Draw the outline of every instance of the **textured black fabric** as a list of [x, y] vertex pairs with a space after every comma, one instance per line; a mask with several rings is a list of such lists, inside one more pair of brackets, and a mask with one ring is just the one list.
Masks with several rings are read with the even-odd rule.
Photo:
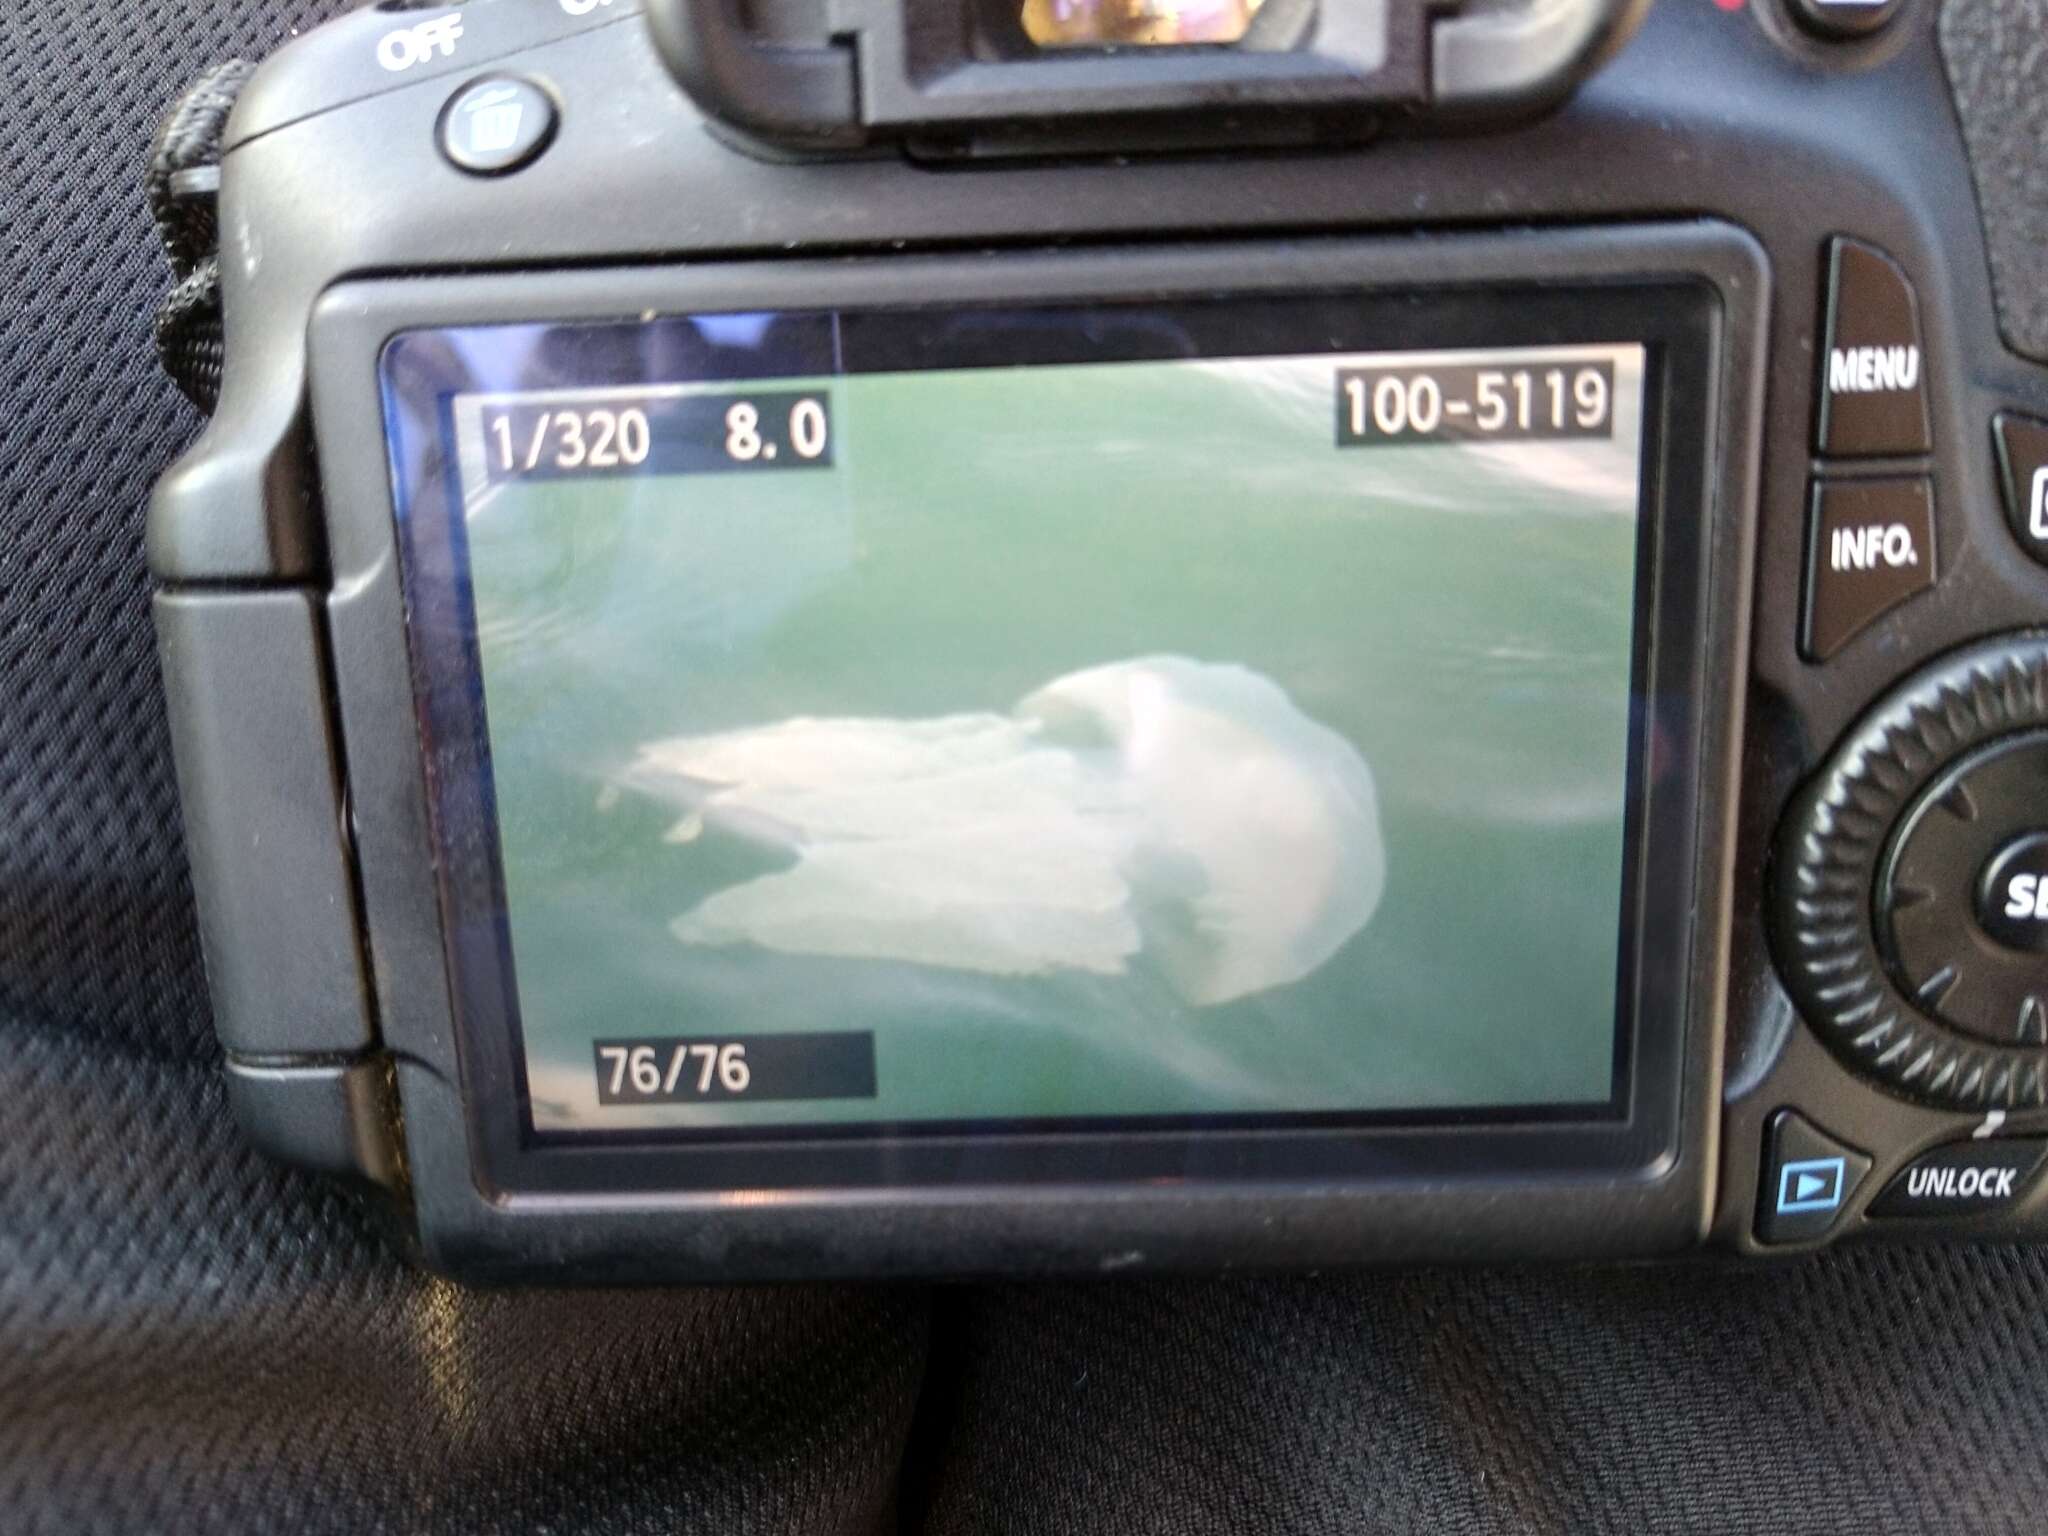
[[[158, 372], [149, 347], [149, 319], [165, 277], [138, 186], [153, 127], [171, 97], [212, 54], [276, 40], [315, 11], [253, 1], [208, 8], [158, 2], [84, 6], [34, 0], [10, 9], [0, 41], [0, 195], [7, 254], [0, 273], [0, 700], [0, 1013], [11, 1043], [21, 1029], [139, 1056], [187, 1060], [212, 1050], [157, 687], [142, 556], [142, 508], [151, 479], [194, 428], [194, 416]], [[21, 1070], [11, 1049], [0, 1053], [0, 1073]]]
[[0, 1528], [8, 1532], [383, 1532], [822, 1533], [884, 1530], [923, 1354], [924, 1305], [916, 1295], [857, 1291], [476, 1292], [409, 1269], [339, 1188], [279, 1172], [242, 1147], [209, 1062], [145, 1064], [10, 1026], [0, 1080], [12, 1110], [0, 1171]]
[[1940, 20], [1940, 42], [1967, 145], [1991, 258], [2000, 325], [2008, 345], [2021, 354], [2048, 361], [2048, 178], [2042, 175], [2042, 159], [2048, 136], [2048, 0], [1946, 0]]
[[933, 1371], [955, 1397], [930, 1415], [944, 1425], [925, 1525], [934, 1535], [1185, 1536], [1187, 1532], [1304, 1536], [1565, 1536], [1734, 1533], [1798, 1536], [2042, 1532], [2048, 1521], [2048, 1258], [2035, 1251], [1889, 1248], [1753, 1269], [1726, 1263], [1579, 1272], [1440, 1272], [1378, 1277], [1002, 1289], [941, 1304]]
[[467, 1292], [415, 1271], [346, 1194], [282, 1171], [245, 1149], [224, 1107], [190, 907], [149, 619], [141, 518], [150, 482], [200, 425], [152, 355], [151, 314], [169, 280], [140, 185], [158, 116], [204, 67], [237, 54], [259, 55], [324, 9], [285, 0], [26, 0], [0, 26], [6, 261], [0, 263], [0, 1117], [0, 1533], [869, 1531], [884, 1523], [922, 1364], [926, 1307], [917, 1293], [797, 1291], [607, 1294]]

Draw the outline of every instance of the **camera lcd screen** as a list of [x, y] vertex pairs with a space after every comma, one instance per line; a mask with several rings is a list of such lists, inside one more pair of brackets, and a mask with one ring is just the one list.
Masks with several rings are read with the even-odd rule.
[[1338, 295], [1046, 308], [744, 313], [406, 331], [383, 354], [402, 551], [452, 945], [485, 955], [535, 1136], [846, 1136], [1611, 1114], [1621, 1111], [1642, 665], [1657, 346], [1622, 334], [1521, 344], [1418, 345], [1416, 312]]

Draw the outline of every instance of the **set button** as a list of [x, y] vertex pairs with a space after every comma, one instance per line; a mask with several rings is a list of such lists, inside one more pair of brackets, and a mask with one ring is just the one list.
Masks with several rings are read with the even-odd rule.
[[[1994, 943], [2006, 949], [2029, 954], [2048, 954], [2048, 831], [2036, 830], [2016, 835], [1991, 855], [1977, 883], [1975, 907], [1978, 925]], [[2041, 815], [2048, 821], [2048, 804], [2043, 805]]]
[[2048, 1046], [2048, 978], [2040, 958], [2048, 949], [2048, 905], [2042, 883], [2048, 876], [2048, 732], [2033, 730], [2000, 737], [1965, 755], [1933, 779], [1906, 809], [1878, 871], [1873, 904], [1878, 951], [1899, 990], [1924, 1013], [1978, 1039], [2000, 1045]]

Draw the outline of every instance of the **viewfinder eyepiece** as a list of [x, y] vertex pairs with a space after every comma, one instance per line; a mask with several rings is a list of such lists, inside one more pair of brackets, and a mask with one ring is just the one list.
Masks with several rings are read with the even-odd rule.
[[1242, 41], [1264, 0], [1023, 0], [1020, 25], [1031, 42], [1043, 48], [1132, 47], [1152, 48], [1234, 44]]

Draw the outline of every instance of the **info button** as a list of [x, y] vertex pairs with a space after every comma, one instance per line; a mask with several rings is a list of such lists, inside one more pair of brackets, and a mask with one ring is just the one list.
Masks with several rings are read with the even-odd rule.
[[1809, 661], [1826, 660], [1859, 631], [1898, 604], [1932, 586], [1937, 576], [1931, 481], [1921, 476], [1816, 480], [1812, 494], [1802, 651]]

